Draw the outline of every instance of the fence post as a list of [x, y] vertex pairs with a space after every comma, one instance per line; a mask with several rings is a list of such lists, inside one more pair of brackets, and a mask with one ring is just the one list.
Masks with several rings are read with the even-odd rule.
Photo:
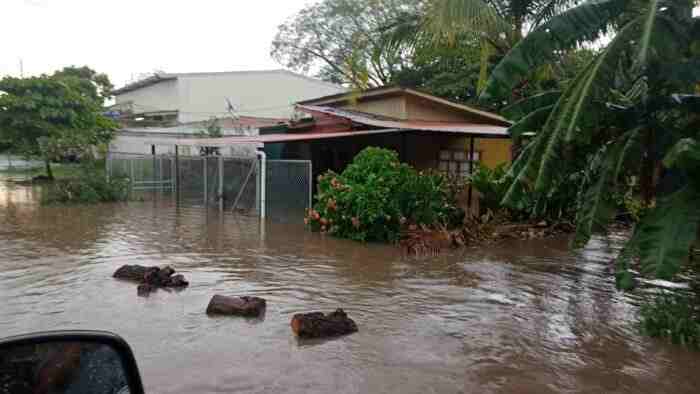
[[134, 186], [135, 182], [134, 177], [134, 166], [133, 164], [134, 160], [133, 158], [129, 160], [129, 166], [130, 180], [131, 192], [133, 195]]
[[206, 209], [208, 206], [208, 170], [207, 165], [208, 159], [207, 155], [202, 158], [203, 167], [204, 191], [204, 203]]
[[307, 208], [311, 209], [313, 206], [313, 180], [314, 182], [313, 175], [313, 166], [311, 161], [309, 161], [308, 164], [308, 194], [309, 192], [308, 199], [308, 206]]
[[176, 204], [179, 203], [180, 199], [180, 194], [179, 167], [179, 156], [178, 145], [175, 145], [175, 172], [174, 176], [175, 184]]
[[109, 182], [111, 178], [111, 157], [110, 152], [108, 147], [106, 154], [106, 160], [105, 164], [106, 168], [105, 168], [107, 180]]
[[159, 164], [158, 173], [158, 180], [159, 188], [161, 192], [164, 190], [163, 177], [163, 157], [159, 155], [158, 160]]
[[219, 156], [218, 159], [218, 195], [219, 211], [223, 213], [224, 207], [223, 183], [224, 181], [224, 165], [223, 156]]

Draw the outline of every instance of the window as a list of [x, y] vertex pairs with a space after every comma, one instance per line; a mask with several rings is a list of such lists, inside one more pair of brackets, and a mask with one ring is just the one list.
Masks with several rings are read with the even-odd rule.
[[[463, 151], [441, 150], [439, 153], [438, 167], [439, 171], [445, 172], [451, 175], [458, 175], [465, 177], [469, 175], [469, 168], [470, 160], [468, 152]], [[480, 152], [474, 152], [473, 161], [478, 162], [480, 158]]]

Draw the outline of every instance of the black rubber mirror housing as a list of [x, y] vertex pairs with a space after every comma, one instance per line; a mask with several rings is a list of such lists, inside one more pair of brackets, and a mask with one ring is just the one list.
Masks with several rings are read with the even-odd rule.
[[[122, 369], [120, 372], [126, 380], [127, 385], [129, 394], [144, 394], [144, 389], [136, 361], [131, 348], [125, 340], [116, 334], [104, 331], [48, 331], [0, 339], [0, 386], [4, 381], [20, 380], [25, 378], [11, 375], [18, 370], [12, 367], [13, 360], [8, 358], [14, 353], [23, 349], [33, 349], [50, 348], [55, 345], [59, 349], [65, 349], [65, 343], [77, 348], [77, 352], [86, 347], [92, 348], [107, 349], [117, 357]], [[61, 352], [55, 352], [54, 357], [62, 357]], [[40, 380], [38, 374], [35, 370], [33, 376]], [[43, 360], [44, 367], [51, 363]], [[65, 363], [55, 363], [60, 366]], [[0, 393], [4, 389], [0, 387]]]

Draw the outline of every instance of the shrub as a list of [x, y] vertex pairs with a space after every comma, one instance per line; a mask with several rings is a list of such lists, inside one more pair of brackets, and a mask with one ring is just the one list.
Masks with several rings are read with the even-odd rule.
[[128, 178], [113, 178], [108, 180], [103, 171], [85, 166], [78, 177], [57, 181], [52, 185], [46, 189], [41, 202], [45, 204], [70, 203], [87, 203], [110, 202], [126, 201], [129, 198], [130, 186]]
[[642, 333], [651, 337], [666, 338], [673, 343], [696, 348], [700, 348], [700, 318], [696, 300], [685, 294], [659, 294], [641, 307], [640, 314], [640, 323]]
[[446, 179], [438, 174], [418, 172], [407, 164], [399, 163], [397, 152], [379, 148], [367, 148], [356, 156], [352, 163], [340, 175], [330, 171], [318, 177], [318, 191], [314, 208], [308, 211], [304, 222], [315, 231], [328, 232], [336, 236], [361, 241], [370, 241], [393, 242], [398, 240], [402, 228], [411, 224], [429, 226], [448, 225], [457, 221], [461, 222], [463, 214], [454, 204]]
[[476, 163], [473, 173], [469, 178], [469, 182], [480, 194], [480, 206], [485, 209], [489, 209], [495, 211], [502, 209], [501, 203], [509, 187], [509, 183], [506, 178], [507, 168], [507, 164], [503, 163], [492, 169]]

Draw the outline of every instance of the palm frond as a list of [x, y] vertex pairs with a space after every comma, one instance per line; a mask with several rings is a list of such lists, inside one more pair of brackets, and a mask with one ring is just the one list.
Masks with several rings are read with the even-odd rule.
[[553, 104], [548, 106], [542, 107], [532, 111], [522, 118], [508, 129], [508, 131], [512, 139], [517, 139], [521, 137], [526, 133], [534, 133], [541, 129], [547, 120], [554, 106]]
[[595, 178], [594, 182], [588, 187], [580, 198], [580, 204], [576, 220], [577, 227], [574, 242], [575, 247], [583, 247], [595, 232], [603, 231], [616, 212], [616, 205], [612, 198], [611, 190], [615, 188], [622, 168], [633, 145], [639, 143], [638, 139], [641, 128], [635, 128], [622, 136], [616, 143], [602, 148], [594, 158], [588, 171], [589, 176]]
[[639, 248], [639, 255], [643, 274], [652, 275], [660, 279], [670, 279], [679, 272], [682, 264], [688, 256], [690, 245], [695, 241], [700, 217], [700, 193], [696, 185], [691, 183], [675, 193], [660, 201], [653, 211], [643, 217], [636, 235]]
[[501, 110], [501, 114], [509, 120], [516, 121], [524, 117], [534, 111], [543, 107], [554, 105], [562, 94], [562, 91], [549, 91], [534, 95], [518, 101]]
[[679, 140], [667, 154], [663, 162], [667, 168], [677, 168], [690, 171], [700, 168], [700, 145], [696, 139], [692, 138], [685, 138], [680, 140]]
[[646, 65], [649, 49], [653, 29], [658, 11], [659, 0], [649, 0], [649, 4], [643, 27], [641, 38], [638, 51], [638, 65], [642, 67]]
[[497, 10], [484, 0], [433, 0], [427, 10], [427, 28], [434, 34], [439, 37], [445, 37], [452, 38], [461, 33], [473, 33], [477, 35], [487, 34], [496, 35], [501, 32], [510, 30], [510, 25], [498, 14]]
[[532, 70], [543, 64], [549, 63], [557, 58], [559, 51], [571, 49], [585, 42], [591, 42], [608, 32], [613, 22], [625, 11], [629, 0], [590, 0], [556, 16], [529, 34], [514, 47], [498, 65], [493, 72], [485, 89], [481, 96], [482, 99], [492, 99], [508, 97], [512, 88]]

